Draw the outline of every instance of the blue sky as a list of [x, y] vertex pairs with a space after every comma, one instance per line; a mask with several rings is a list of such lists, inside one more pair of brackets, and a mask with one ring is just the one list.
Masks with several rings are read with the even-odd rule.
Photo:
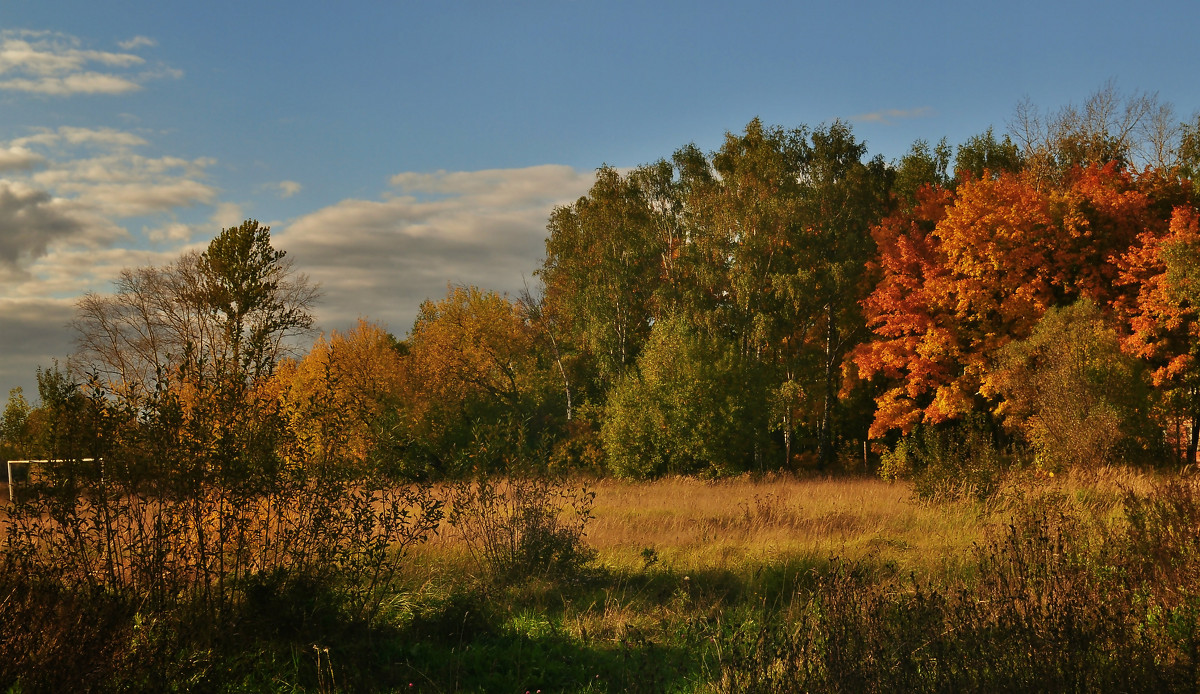
[[0, 263], [0, 397], [14, 384], [33, 390], [33, 370], [73, 351], [69, 322], [75, 299], [86, 291], [105, 291], [120, 268], [167, 262], [186, 249], [201, 248], [222, 228], [252, 217], [271, 225], [277, 244], [325, 290], [318, 317], [324, 329], [341, 329], [365, 315], [404, 335], [422, 298], [442, 296], [449, 281], [514, 292], [539, 264], [548, 212], [585, 192], [594, 169], [605, 163], [623, 168], [655, 160], [692, 141], [707, 151], [754, 117], [788, 127], [847, 119], [872, 153], [894, 161], [917, 138], [957, 143], [992, 126], [1003, 132], [1016, 104], [1025, 98], [1048, 110], [1081, 101], [1111, 79], [1123, 93], [1156, 92], [1184, 120], [1200, 108], [1196, 36], [1200, 11], [1194, 3], [1063, 2], [955, 3], [599, 2], [208, 2], [204, 3], [5, 0], [0, 6]]

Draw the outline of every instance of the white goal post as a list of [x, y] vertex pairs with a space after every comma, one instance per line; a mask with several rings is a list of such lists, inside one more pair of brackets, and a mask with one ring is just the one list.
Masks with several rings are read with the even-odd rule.
[[[15, 500], [14, 470], [13, 465], [24, 466], [24, 478], [21, 483], [28, 483], [30, 479], [32, 465], [54, 462], [68, 462], [64, 460], [41, 459], [39, 460], [31, 459], [25, 460], [11, 460], [7, 461], [7, 479], [10, 502]], [[81, 458], [77, 462], [96, 462], [95, 458]]]

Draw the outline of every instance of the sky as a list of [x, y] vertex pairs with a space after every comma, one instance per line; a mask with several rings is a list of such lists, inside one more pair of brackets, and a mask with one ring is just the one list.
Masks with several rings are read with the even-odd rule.
[[121, 269], [169, 263], [187, 250], [202, 250], [221, 229], [251, 218], [271, 227], [273, 241], [322, 291], [316, 319], [322, 330], [345, 330], [363, 316], [404, 337], [422, 300], [442, 298], [449, 284], [469, 284], [511, 294], [536, 284], [550, 210], [585, 195], [598, 166], [631, 167], [661, 159], [690, 142], [709, 152], [753, 118], [786, 128], [845, 120], [873, 154], [894, 162], [918, 139], [957, 144], [991, 126], [1001, 133], [1023, 99], [1048, 110], [1080, 102], [1110, 81], [1124, 94], [1151, 93], [1174, 106], [1181, 121], [1200, 109], [1199, 2], [1018, 1], [1010, 2], [674, 2], [563, 0], [544, 2], [256, 1], [186, 3], [134, 0], [2, 0], [0, 13], [0, 398], [17, 385], [34, 401], [37, 367], [65, 361], [76, 348], [70, 324], [77, 300], [86, 292], [107, 293]]

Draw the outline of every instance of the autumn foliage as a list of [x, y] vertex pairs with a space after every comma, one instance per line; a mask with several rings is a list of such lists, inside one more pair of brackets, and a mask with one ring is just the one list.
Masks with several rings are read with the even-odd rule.
[[[517, 298], [462, 285], [424, 302], [404, 338], [371, 321], [320, 337], [306, 354], [287, 355], [288, 336], [307, 327], [313, 293], [255, 222], [168, 267], [125, 271], [113, 297], [89, 295], [80, 303], [80, 359], [111, 392], [132, 402], [167, 396], [194, 419], [210, 406], [213, 381], [232, 374], [238, 401], [287, 420], [287, 463], [382, 469], [410, 478], [450, 477], [538, 462], [639, 476], [676, 473], [730, 474], [751, 470], [871, 466], [903, 440], [933, 429], [932, 441], [969, 421], [1006, 463], [1059, 460], [1075, 466], [1126, 459], [1194, 461], [1200, 430], [1200, 220], [1190, 177], [1200, 166], [1193, 125], [1153, 132], [1137, 120], [1152, 111], [1140, 96], [1114, 120], [1120, 98], [1110, 85], [1083, 105], [1044, 115], [1019, 108], [1012, 130], [999, 137], [991, 128], [957, 146], [920, 141], [891, 164], [869, 154], [845, 122], [789, 129], [752, 121], [708, 154], [689, 144], [664, 159], [626, 171], [602, 166], [587, 194], [550, 212], [539, 286]], [[1085, 445], [1050, 432], [1050, 422], [1101, 422], [1108, 433]], [[1146, 393], [1135, 405], [1096, 385], [1099, 372], [1124, 379], [1123, 391]], [[254, 284], [230, 284], [238, 262], [258, 270]], [[1059, 379], [1060, 393], [1026, 386], [1027, 378]], [[1120, 422], [1066, 401], [1091, 398]], [[229, 409], [208, 424], [218, 430], [239, 410]]]

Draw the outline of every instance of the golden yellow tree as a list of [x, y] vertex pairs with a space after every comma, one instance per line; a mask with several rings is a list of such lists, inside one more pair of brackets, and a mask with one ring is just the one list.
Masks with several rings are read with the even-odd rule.
[[286, 362], [280, 367], [274, 380], [299, 447], [306, 459], [316, 462], [342, 462], [358, 466], [367, 462], [383, 434], [379, 429], [400, 406], [404, 386], [403, 361], [395, 340], [381, 325], [360, 318], [356, 326], [344, 332], [335, 331], [318, 339], [308, 354], [300, 360]]

